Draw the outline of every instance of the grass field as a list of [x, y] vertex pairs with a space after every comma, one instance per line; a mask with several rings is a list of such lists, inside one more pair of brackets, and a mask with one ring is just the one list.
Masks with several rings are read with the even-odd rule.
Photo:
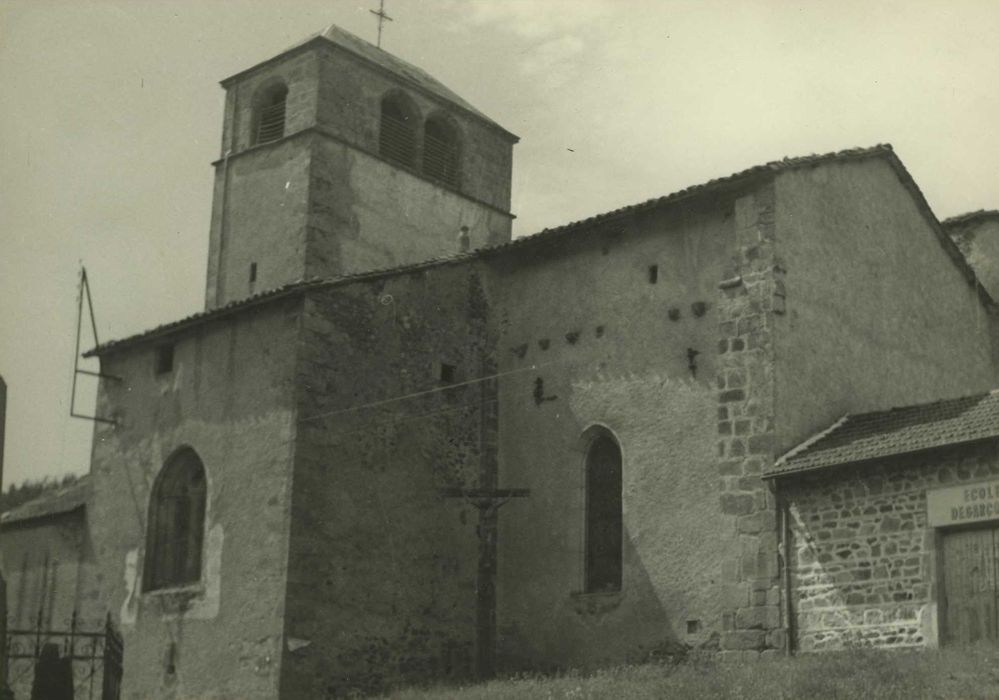
[[745, 663], [720, 662], [710, 658], [689, 659], [682, 662], [618, 667], [585, 674], [572, 672], [555, 676], [520, 676], [477, 685], [400, 690], [383, 697], [401, 700], [494, 700], [512, 698], [555, 700], [578, 700], [612, 698], [619, 700], [676, 698], [685, 700], [706, 699], [773, 700], [783, 699], [900, 700], [927, 698], [946, 700], [999, 699], [999, 650], [994, 647], [973, 647], [964, 649], [882, 652], [856, 651]]

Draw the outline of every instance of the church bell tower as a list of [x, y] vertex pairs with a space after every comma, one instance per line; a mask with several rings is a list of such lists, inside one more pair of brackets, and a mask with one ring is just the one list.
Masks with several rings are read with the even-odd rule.
[[333, 26], [272, 58], [222, 81], [226, 94], [221, 157], [216, 163], [206, 290], [207, 310], [300, 280], [343, 276], [407, 264], [510, 241], [511, 230], [510, 195], [513, 145], [519, 140], [428, 74], [337, 27]]

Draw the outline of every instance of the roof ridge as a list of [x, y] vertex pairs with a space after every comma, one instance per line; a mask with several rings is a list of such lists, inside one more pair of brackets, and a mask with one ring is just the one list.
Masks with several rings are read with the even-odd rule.
[[56, 484], [40, 493], [36, 497], [5, 510], [0, 516], [0, 520], [4, 525], [69, 512], [86, 505], [91, 487], [90, 473], [75, 476], [71, 483], [61, 484]]
[[851, 418], [850, 414], [845, 414], [824, 430], [819, 432], [787, 451], [775, 461], [775, 466], [779, 464], [784, 464], [788, 460], [807, 449], [817, 442], [833, 432], [847, 422]]
[[972, 220], [978, 218], [982, 218], [992, 216], [999, 217], [999, 210], [995, 209], [978, 209], [953, 216], [941, 221], [941, 225], [946, 226], [950, 226]]
[[952, 402], [966, 401], [972, 399], [980, 399], [995, 393], [999, 392], [998, 389], [987, 392], [965, 395], [957, 397], [935, 399], [931, 401], [897, 406], [893, 406], [889, 408], [882, 409], [850, 414], [847, 415], [854, 419], [858, 419], [869, 416], [878, 415], [886, 415], [896, 412], [926, 408], [940, 404]]
[[868, 147], [856, 147], [819, 154], [791, 157], [770, 161], [660, 196], [526, 235], [501, 244], [482, 247], [466, 253], [456, 253], [411, 263], [335, 277], [300, 280], [238, 300], [234, 300], [221, 307], [196, 313], [189, 316], [119, 340], [109, 341], [84, 353], [85, 357], [97, 355], [105, 350], [181, 327], [187, 323], [202, 320], [213, 315], [225, 313], [314, 286], [335, 285], [434, 267], [497, 254], [555, 238], [580, 229], [607, 223], [625, 215], [643, 211], [714, 191], [719, 188], [736, 184], [756, 176], [846, 159], [850, 160], [885, 155], [889, 157], [893, 167], [900, 168], [915, 189], [914, 197], [926, 207], [942, 243], [955, 246], [954, 253], [973, 277], [973, 272], [950, 238], [943, 231], [918, 188], [895, 153], [890, 143], [881, 143]]
[[849, 414], [791, 449], [774, 462], [773, 466], [765, 470], [765, 478], [897, 456], [989, 439], [999, 438], [999, 388], [987, 392], [858, 414]]

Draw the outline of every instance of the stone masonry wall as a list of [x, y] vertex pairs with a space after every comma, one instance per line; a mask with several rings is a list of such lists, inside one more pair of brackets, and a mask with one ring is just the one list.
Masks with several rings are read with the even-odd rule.
[[478, 511], [464, 499], [446, 495], [444, 489], [478, 487], [483, 442], [495, 442], [495, 408], [477, 378], [490, 373], [487, 347], [488, 303], [482, 281], [474, 265], [440, 267], [312, 292], [306, 305], [299, 367], [298, 421], [288, 578], [286, 636], [288, 641], [280, 697], [312, 699], [382, 691], [394, 685], [470, 677], [474, 657]]
[[789, 505], [792, 534], [791, 579], [796, 648], [804, 653], [858, 647], [895, 647], [936, 646], [938, 642], [937, 605], [937, 575], [938, 540], [935, 529], [927, 526], [926, 490], [989, 478], [999, 474], [999, 450], [994, 442], [832, 470], [781, 480], [780, 492]]
[[774, 191], [771, 184], [735, 201], [736, 267], [740, 275], [719, 284], [718, 307], [720, 337], [717, 375], [718, 397], [718, 461], [721, 513], [734, 517], [735, 529], [721, 566], [724, 608], [721, 646], [723, 655], [736, 657], [777, 654], [786, 644], [780, 612], [775, 499], [760, 477], [765, 464], [774, 460], [773, 344], [773, 314], [783, 313], [783, 293], [774, 248]]

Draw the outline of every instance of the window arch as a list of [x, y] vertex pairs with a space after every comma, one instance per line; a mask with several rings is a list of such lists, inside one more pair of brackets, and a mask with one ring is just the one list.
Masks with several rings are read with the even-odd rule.
[[620, 447], [608, 430], [599, 429], [594, 432], [587, 449], [585, 467], [586, 474], [585, 587], [586, 592], [604, 592], [620, 590], [622, 585], [623, 555], [622, 462]]
[[282, 138], [285, 132], [286, 105], [288, 89], [284, 83], [279, 82], [262, 89], [257, 96], [255, 108], [253, 144], [257, 145], [275, 141]]
[[417, 109], [410, 100], [400, 93], [391, 93], [383, 98], [381, 104], [379, 139], [379, 152], [382, 157], [391, 162], [411, 168], [415, 166], [416, 146], [416, 132], [418, 121]]
[[185, 447], [178, 450], [168, 459], [153, 486], [147, 524], [147, 542], [144, 572], [145, 591], [196, 583], [201, 580], [201, 569], [206, 497], [206, 479], [203, 464], [193, 449]]
[[427, 120], [424, 126], [423, 155], [423, 173], [429, 177], [452, 186], [458, 186], [459, 141], [457, 128], [444, 115], [434, 115]]

